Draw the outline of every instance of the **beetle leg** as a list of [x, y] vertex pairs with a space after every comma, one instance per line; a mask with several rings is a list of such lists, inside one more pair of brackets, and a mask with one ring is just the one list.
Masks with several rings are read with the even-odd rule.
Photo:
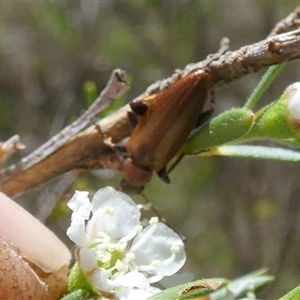
[[201, 113], [201, 114], [195, 126], [195, 128], [197, 128], [205, 124], [212, 116], [214, 112], [214, 109], [213, 108], [208, 110]]
[[214, 102], [215, 97], [215, 94], [213, 90], [210, 91], [210, 96], [211, 108], [201, 113], [197, 122], [194, 128], [197, 128], [205, 124], [212, 116], [214, 112], [214, 107], [215, 101]]
[[127, 152], [126, 147], [124, 144], [118, 143], [113, 143], [111, 140], [111, 138], [107, 138], [109, 139], [104, 140], [104, 144], [110, 148], [114, 151], [122, 154], [127, 157], [131, 155]]
[[125, 156], [129, 156], [131, 155], [127, 152], [125, 144], [121, 143], [113, 143], [111, 137], [107, 137], [103, 139], [103, 143], [108, 147], [114, 151], [120, 153], [121, 153]]
[[170, 183], [170, 179], [168, 175], [167, 169], [165, 168], [163, 168], [163, 169], [157, 172], [157, 174], [164, 182], [168, 184]]
[[103, 132], [102, 131], [99, 125], [100, 124], [95, 124], [96, 129], [101, 136], [104, 144], [111, 149], [116, 152], [117, 152], [123, 153], [121, 154], [130, 156], [129, 155], [127, 152], [126, 147], [124, 144], [120, 143], [113, 143], [111, 137], [108, 136]]

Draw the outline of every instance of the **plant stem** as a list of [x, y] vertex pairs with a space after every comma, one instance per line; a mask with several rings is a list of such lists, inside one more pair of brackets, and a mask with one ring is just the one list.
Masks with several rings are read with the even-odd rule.
[[283, 63], [282, 63], [277, 65], [269, 67], [265, 74], [263, 76], [259, 83], [253, 91], [249, 98], [248, 99], [245, 105], [246, 108], [253, 109], [253, 108], [263, 95], [272, 83], [277, 76], [282, 70], [285, 64]]

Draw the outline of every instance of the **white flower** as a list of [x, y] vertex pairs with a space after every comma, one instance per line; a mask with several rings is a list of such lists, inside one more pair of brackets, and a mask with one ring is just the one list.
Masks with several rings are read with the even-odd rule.
[[80, 267], [85, 273], [93, 285], [101, 292], [114, 293], [118, 299], [126, 300], [135, 299], [146, 299], [160, 290], [149, 285], [160, 280], [165, 276], [173, 275], [182, 267], [186, 259], [183, 242], [175, 232], [154, 217], [144, 229], [140, 223], [140, 208], [125, 194], [117, 191], [109, 186], [98, 191], [90, 203], [87, 192], [76, 192], [68, 205], [73, 211], [71, 224], [67, 231], [68, 237], [79, 246], [78, 255], [78, 262]]
[[288, 87], [286, 91], [287, 91], [289, 97], [287, 98], [288, 100], [288, 108], [291, 115], [293, 119], [295, 119], [300, 120], [300, 82], [295, 82], [297, 83], [292, 84]]

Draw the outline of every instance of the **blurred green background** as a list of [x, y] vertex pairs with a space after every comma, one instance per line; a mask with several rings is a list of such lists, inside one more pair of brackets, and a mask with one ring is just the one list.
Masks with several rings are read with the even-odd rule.
[[[103, 88], [114, 68], [122, 68], [133, 76], [133, 85], [124, 98], [125, 103], [141, 93], [152, 82], [168, 76], [177, 68], [182, 68], [189, 63], [199, 61], [218, 50], [220, 39], [226, 36], [231, 40], [231, 51], [265, 38], [276, 23], [294, 9], [299, 3], [291, 1], [87, 1], [47, 2], [46, 1], [28, 2], [0, 2], [0, 139], [4, 140], [17, 133], [28, 148], [20, 155], [16, 155], [9, 163], [16, 161], [38, 147], [80, 114], [86, 108], [86, 99], [83, 89], [85, 82], [94, 81], [99, 91]], [[144, 191], [173, 228], [185, 237], [188, 259], [185, 270], [194, 273], [195, 278], [208, 277], [235, 277], [262, 267], [267, 267], [277, 280], [266, 293], [269, 299], [275, 299], [297, 285], [300, 280], [300, 203], [299, 166], [291, 163], [267, 162], [239, 159], [186, 157], [171, 174], [171, 185], [166, 185], [155, 177]], [[70, 219], [66, 216], [58, 217], [57, 210], [53, 212], [54, 206], [70, 196], [74, 188], [94, 191], [109, 184], [117, 187], [122, 174], [108, 178], [111, 173], [78, 171], [62, 176], [30, 191], [18, 198], [17, 201], [53, 230], [68, 244], [65, 234]], [[261, 71], [216, 89], [216, 112], [242, 105], [261, 77]], [[267, 103], [277, 98], [288, 84], [300, 80], [299, 61], [294, 61], [287, 64], [283, 72], [265, 95], [262, 103]]]

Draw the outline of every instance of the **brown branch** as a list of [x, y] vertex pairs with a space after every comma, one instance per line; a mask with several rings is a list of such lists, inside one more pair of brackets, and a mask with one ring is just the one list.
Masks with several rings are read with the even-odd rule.
[[241, 77], [247, 74], [255, 72], [266, 67], [274, 65], [298, 58], [300, 57], [300, 29], [271, 37], [254, 44], [245, 46], [236, 51], [226, 53], [222, 55], [216, 54], [208, 56], [205, 60], [187, 65], [184, 70], [177, 70], [171, 77], [156, 82], [147, 88], [147, 90], [136, 98], [133, 100], [140, 100], [150, 95], [160, 93], [167, 89], [179, 79], [196, 70], [201, 69], [208, 69], [212, 74], [214, 83], [227, 82]]
[[[103, 143], [103, 138], [94, 124], [83, 132], [70, 139], [70, 141], [50, 155], [47, 156], [29, 168], [23, 168], [22, 162], [13, 166], [0, 175], [0, 190], [8, 195], [14, 196], [23, 192], [41, 183], [71, 170], [83, 168], [84, 169], [107, 168], [118, 170], [122, 169], [123, 161], [123, 157], [114, 152]], [[101, 130], [105, 135], [114, 137], [117, 140], [121, 140], [124, 136], [129, 134], [131, 127], [127, 120], [126, 116], [127, 106], [122, 108], [113, 114], [99, 122], [98, 126], [101, 126]]]
[[[11, 196], [16, 195], [47, 180], [71, 170], [81, 168], [89, 169], [98, 168], [108, 168], [116, 170], [122, 170], [124, 158], [122, 155], [114, 152], [105, 145], [101, 136], [95, 125], [78, 134], [73, 134], [68, 136], [69, 141], [58, 147], [52, 149], [51, 153], [41, 157], [32, 164], [28, 164], [28, 157], [23, 159], [20, 163], [3, 172], [0, 176], [0, 190]], [[141, 99], [149, 95], [161, 93], [178, 79], [197, 69], [206, 69], [210, 71], [215, 85], [220, 82], [227, 82], [266, 67], [299, 58], [300, 56], [300, 29], [290, 32], [271, 37], [257, 43], [243, 47], [236, 51], [223, 54], [217, 53], [198, 63], [188, 65], [184, 70], [175, 72], [171, 77], [165, 80], [159, 81], [149, 87], [146, 91], [135, 99]], [[119, 141], [128, 136], [132, 130], [127, 118], [128, 105], [122, 108], [98, 123], [103, 133], [107, 136], [111, 137], [113, 141]]]
[[300, 23], [300, 6], [297, 6], [292, 13], [291, 13], [285, 18], [280, 21], [276, 24], [271, 32], [270, 31], [269, 37], [272, 36], [285, 32], [292, 29], [292, 28], [296, 29], [295, 28], [299, 27]]
[[111, 76], [106, 86], [94, 102], [80, 117], [57, 134], [36, 150], [21, 160], [21, 161], [16, 167], [17, 169], [22, 170], [28, 169], [42, 160], [46, 157], [54, 152], [69, 141], [71, 137], [74, 137], [88, 125], [89, 125], [95, 116], [100, 112], [107, 108], [112, 101], [120, 96], [125, 93], [128, 88], [126, 77], [126, 73], [119, 69], [113, 71]]

